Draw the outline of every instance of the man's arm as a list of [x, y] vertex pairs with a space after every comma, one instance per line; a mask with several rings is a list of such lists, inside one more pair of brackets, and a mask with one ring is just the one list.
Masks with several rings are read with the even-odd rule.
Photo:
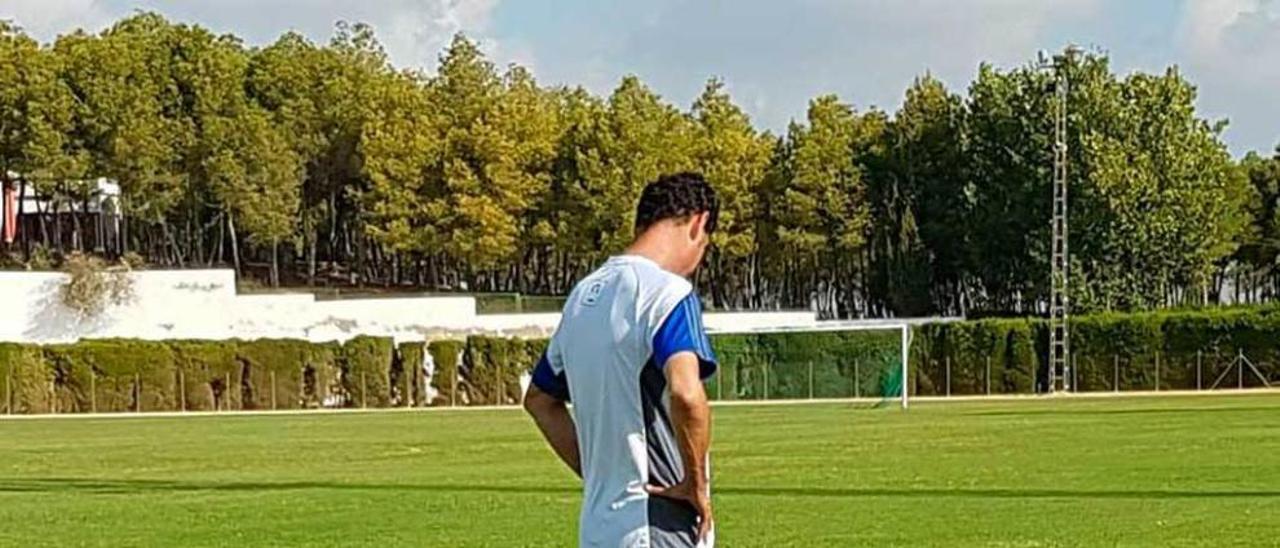
[[699, 538], [705, 538], [713, 523], [706, 463], [710, 444], [710, 409], [700, 374], [700, 360], [695, 353], [686, 351], [675, 354], [668, 359], [665, 369], [668, 379], [672, 423], [684, 466], [684, 477], [679, 484], [668, 488], [649, 485], [648, 489], [651, 494], [688, 501], [700, 513]]
[[563, 462], [580, 477], [582, 476], [579, 451], [575, 425], [565, 402], [544, 392], [531, 383], [524, 398], [524, 408], [533, 418], [548, 443]]

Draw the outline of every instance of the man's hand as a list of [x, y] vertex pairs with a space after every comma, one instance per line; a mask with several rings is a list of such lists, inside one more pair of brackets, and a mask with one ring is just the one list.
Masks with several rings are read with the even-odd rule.
[[579, 451], [575, 425], [565, 403], [530, 384], [525, 396], [524, 407], [532, 417], [549, 444], [564, 463], [568, 466], [580, 477], [582, 476]]
[[705, 539], [711, 528], [713, 521], [712, 510], [710, 498], [704, 482], [696, 482], [703, 485], [697, 485], [687, 478], [683, 481], [671, 487], [646, 486], [647, 491], [650, 495], [663, 497], [687, 502], [692, 505], [700, 516], [698, 535], [699, 540]]
[[696, 509], [700, 517], [699, 528], [699, 540], [704, 539], [711, 529], [713, 521], [706, 462], [710, 443], [710, 409], [701, 379], [699, 358], [693, 352], [680, 352], [670, 357], [665, 366], [670, 394], [672, 424], [684, 467], [684, 479], [672, 487], [647, 486], [648, 492], [653, 495], [686, 501]]

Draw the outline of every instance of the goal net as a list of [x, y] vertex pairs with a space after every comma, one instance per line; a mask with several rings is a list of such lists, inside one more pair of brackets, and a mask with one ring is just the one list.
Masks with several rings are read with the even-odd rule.
[[908, 403], [908, 356], [910, 344], [910, 328], [907, 323], [891, 321], [857, 321], [853, 322], [825, 322], [813, 327], [730, 330], [711, 333], [712, 345], [720, 362], [720, 371], [707, 382], [709, 398], [719, 401], [833, 399], [852, 400], [878, 406], [898, 404], [905, 408]]

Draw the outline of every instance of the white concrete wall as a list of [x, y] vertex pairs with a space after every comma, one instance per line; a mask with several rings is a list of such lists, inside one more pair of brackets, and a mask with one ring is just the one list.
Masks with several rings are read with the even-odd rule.
[[[416, 297], [317, 301], [312, 294], [237, 295], [232, 270], [185, 270], [181, 271], [141, 271], [133, 274], [135, 296], [129, 303], [110, 307], [98, 318], [82, 319], [61, 304], [58, 290], [69, 278], [59, 273], [0, 272], [0, 341], [51, 343], [105, 337], [160, 339], [296, 338], [314, 341], [343, 341], [358, 335], [388, 336], [403, 341], [477, 333], [546, 337], [559, 323], [559, 313], [477, 315], [473, 297]], [[816, 323], [812, 313], [766, 312], [762, 313], [708, 313], [704, 319], [709, 331], [808, 326]]]

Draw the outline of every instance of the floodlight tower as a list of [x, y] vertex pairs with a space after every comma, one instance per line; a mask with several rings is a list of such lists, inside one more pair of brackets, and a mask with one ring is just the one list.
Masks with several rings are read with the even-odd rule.
[[1067, 130], [1067, 117], [1069, 90], [1068, 68], [1080, 53], [1080, 49], [1070, 44], [1063, 53], [1049, 57], [1041, 51], [1038, 66], [1041, 70], [1051, 71], [1054, 79], [1053, 90], [1055, 96], [1053, 117], [1054, 121], [1051, 228], [1051, 257], [1049, 317], [1049, 363], [1046, 389], [1049, 394], [1059, 391], [1068, 392], [1072, 390], [1071, 375], [1069, 321], [1070, 312], [1069, 299], [1068, 191], [1067, 176], [1068, 159]]

